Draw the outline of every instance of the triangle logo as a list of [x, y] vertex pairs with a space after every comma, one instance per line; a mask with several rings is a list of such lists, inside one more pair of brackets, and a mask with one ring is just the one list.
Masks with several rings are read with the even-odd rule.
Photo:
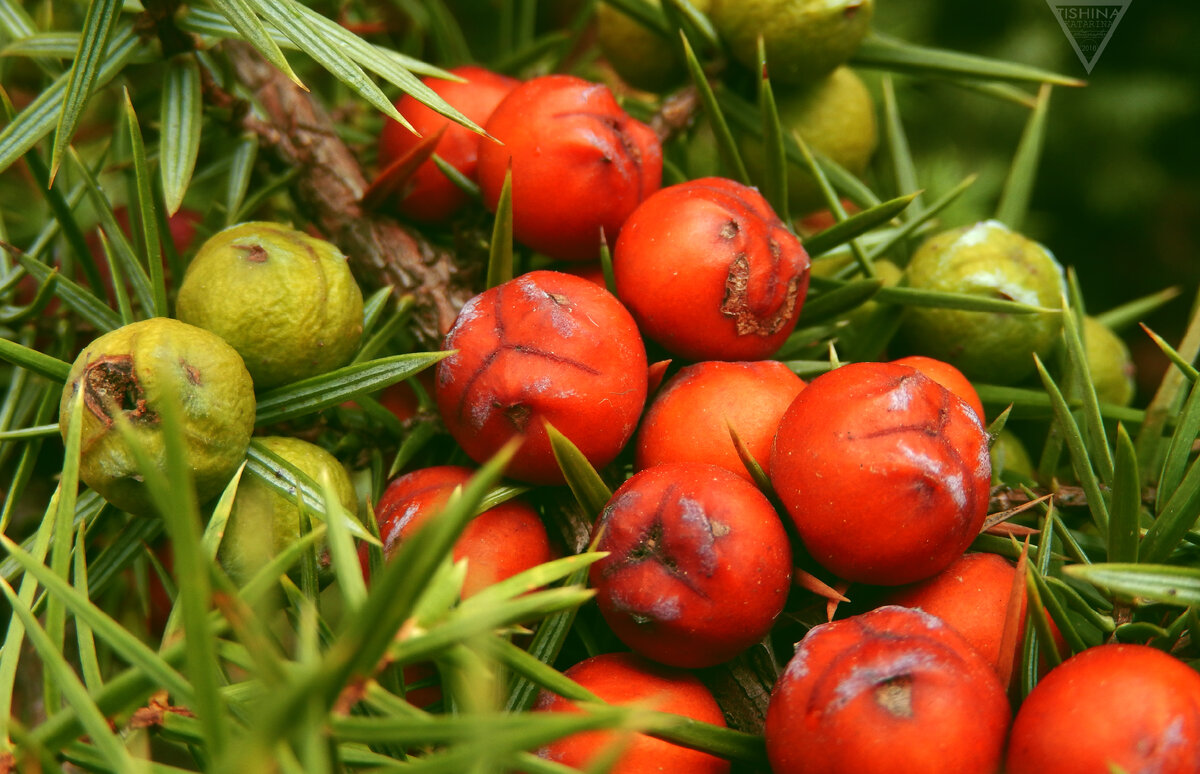
[[1047, 0], [1048, 5], [1054, 14], [1067, 38], [1089, 75], [1128, 8], [1131, 0]]

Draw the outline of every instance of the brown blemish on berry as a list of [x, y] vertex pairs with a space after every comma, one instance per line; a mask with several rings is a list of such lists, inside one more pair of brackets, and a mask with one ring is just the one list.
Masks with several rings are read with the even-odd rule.
[[505, 418], [508, 419], [518, 433], [524, 433], [527, 426], [532, 415], [532, 410], [529, 406], [522, 404], [514, 404], [503, 411]]
[[874, 688], [874, 699], [879, 706], [894, 717], [901, 718], [912, 718], [914, 714], [912, 699], [912, 677], [906, 674], [897, 676], [883, 681]]
[[799, 277], [794, 276], [789, 281], [781, 303], [772, 312], [764, 314], [754, 310], [749, 288], [750, 266], [746, 253], [739, 253], [731, 263], [725, 285], [725, 294], [719, 309], [722, 314], [734, 319], [736, 334], [741, 335], [771, 336], [783, 329], [789, 321], [795, 309], [799, 293]]
[[88, 364], [81, 378], [83, 385], [83, 397], [85, 405], [91, 413], [109, 427], [113, 424], [113, 410], [120, 410], [130, 421], [148, 423], [158, 422], [158, 415], [147, 407], [143, 390], [135, 372], [132, 355], [115, 355], [102, 357]]
[[936, 497], [938, 489], [931, 481], [925, 478], [920, 478], [911, 483], [911, 489], [915, 492], [918, 499], [922, 504], [923, 508], [928, 509], [935, 507], [937, 502]]
[[253, 263], [264, 263], [268, 260], [269, 256], [267, 252], [261, 245], [256, 244], [251, 246], [242, 246], [241, 249], [245, 252], [244, 259]]
[[180, 364], [189, 383], [195, 386], [201, 386], [202, 380], [200, 370], [196, 367], [188, 363], [180, 358]]
[[848, 4], [843, 13], [844, 19], [850, 19], [854, 17], [860, 9], [862, 4], [861, 2], [857, 3]]
[[[650, 526], [648, 530], [641, 535], [639, 542], [632, 547], [626, 554], [625, 559], [628, 564], [636, 564], [650, 558], [658, 558], [663, 536], [663, 527], [661, 518], [657, 518]], [[673, 558], [667, 557], [659, 562], [670, 569], [676, 567]]]
[[[804, 261], [795, 261], [784, 255], [783, 247], [773, 234], [783, 227], [781, 221], [760, 209], [758, 205], [729, 190], [710, 185], [698, 184], [695, 190], [708, 192], [711, 202], [725, 210], [728, 220], [723, 222], [717, 233], [720, 238], [728, 241], [739, 235], [743, 229], [738, 220], [760, 223], [767, 228], [766, 256], [761, 255], [762, 240], [754, 239], [755, 276], [763, 278], [752, 291], [750, 253], [744, 251], [737, 253], [730, 265], [726, 281], [725, 294], [719, 310], [724, 316], [734, 318], [736, 334], [768, 336], [776, 334], [788, 324], [802, 298], [800, 294], [801, 283], [807, 281]], [[769, 265], [758, 267], [760, 260]], [[787, 282], [781, 291], [780, 284]]]

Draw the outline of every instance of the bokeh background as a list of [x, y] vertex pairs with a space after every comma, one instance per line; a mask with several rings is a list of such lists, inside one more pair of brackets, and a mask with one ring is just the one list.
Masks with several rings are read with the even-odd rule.
[[[876, 0], [876, 27], [906, 40], [1023, 62], [1088, 80], [1086, 88], [1056, 88], [1052, 96], [1042, 161], [1025, 231], [1051, 248], [1063, 264], [1076, 267], [1090, 312], [1098, 312], [1169, 285], [1180, 286], [1182, 295], [1146, 322], [1173, 343], [1181, 336], [1200, 281], [1200, 4], [1192, 0], [1133, 0], [1090, 75], [1081, 64], [1045, 0], [969, 3], [952, 0]], [[982, 178], [944, 219], [953, 226], [990, 213], [1028, 114], [1024, 109], [943, 84], [897, 79], [898, 100], [925, 185], [936, 195], [975, 170]], [[1139, 364], [1139, 403], [1147, 399], [1166, 364], [1148, 338], [1136, 330], [1123, 332]]]

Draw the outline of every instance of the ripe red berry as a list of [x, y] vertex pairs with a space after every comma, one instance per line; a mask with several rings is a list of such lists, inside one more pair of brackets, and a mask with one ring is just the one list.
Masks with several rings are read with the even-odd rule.
[[[470, 522], [456, 541], [452, 554], [454, 561], [466, 560], [468, 564], [462, 591], [464, 599], [490, 585], [553, 559], [554, 555], [545, 527], [534, 509], [521, 500], [509, 500], [485, 511]], [[466, 485], [473, 473], [470, 469], [456, 466], [440, 466], [414, 471], [394, 479], [384, 491], [376, 507], [376, 515], [385, 555], [390, 558], [404, 539], [408, 537], [428, 519], [438, 514], [457, 487]], [[359, 553], [365, 558], [365, 549]]]
[[[983, 553], [970, 553], [959, 558], [943, 571], [923, 581], [896, 589], [883, 598], [886, 604], [920, 609], [941, 619], [961, 635], [994, 667], [1000, 664], [1002, 655], [1011, 658], [1011, 654], [1001, 654], [1001, 646], [1014, 584], [1015, 568], [1011, 562], [995, 554]], [[1022, 595], [1018, 601], [1020, 606], [1019, 627], [1015, 645], [1016, 653], [1020, 653], [1025, 625], [1025, 599]]]
[[[709, 690], [694, 675], [653, 663], [630, 653], [610, 653], [589, 658], [567, 669], [564, 674], [609, 704], [618, 705], [638, 704], [657, 711], [673, 713], [718, 726], [726, 726], [722, 711]], [[614, 746], [627, 744], [613, 767], [604, 769], [612, 774], [642, 774], [646, 772], [677, 772], [681, 774], [726, 774], [730, 769], [730, 761], [638, 733], [625, 736], [615, 730], [573, 734], [545, 745], [536, 752], [540, 757], [582, 770], [603, 756]], [[575, 703], [543, 690], [534, 707], [535, 711], [554, 712], [578, 711]]]
[[[446, 127], [435, 151], [442, 159], [471, 179], [475, 179], [477, 162], [482, 137], [427, 107], [408, 94], [396, 101], [396, 109], [411, 123], [417, 135], [394, 120], [387, 120], [380, 134], [378, 164], [382, 169], [408, 153], [423, 140]], [[464, 83], [438, 78], [424, 78], [423, 83], [478, 125], [484, 125], [496, 106], [520, 81], [476, 66], [463, 66], [451, 69], [451, 73], [466, 79]], [[441, 172], [430, 158], [415, 171], [399, 199], [398, 209], [404, 216], [421, 222], [438, 223], [447, 220], [468, 201], [467, 194]]]
[[999, 769], [1011, 713], [1002, 685], [992, 669], [965, 640], [934, 616], [908, 608], [884, 607], [862, 615], [814, 627], [800, 643], [772, 692], [765, 727], [768, 757], [774, 774], [890, 774], [894, 772], [920, 772], [924, 774], [995, 774]]
[[1025, 699], [1014, 721], [1006, 761], [1007, 774], [1077, 774], [1116, 771], [1162, 774], [1193, 774], [1200, 771], [1200, 674], [1172, 656], [1143, 645], [1110, 644], [1091, 648], [1075, 655], [1050, 672]]
[[517, 241], [549, 256], [566, 260], [593, 260], [599, 257], [602, 230], [610, 246], [634, 207], [661, 186], [662, 156], [660, 141], [650, 128], [624, 113], [607, 87], [567, 75], [550, 75], [532, 79], [513, 90], [496, 108], [484, 128], [502, 144], [484, 141], [480, 151], [478, 173], [485, 204], [495, 210], [510, 162], [512, 171], [513, 234]]
[[472, 459], [481, 462], [491, 457], [512, 438], [519, 436], [524, 440], [507, 468], [507, 474], [524, 481], [547, 484], [563, 482], [545, 427], [546, 420], [577, 445], [586, 458], [599, 469], [613, 460], [633, 434], [645, 401], [648, 379], [645, 349], [632, 317], [612, 294], [585, 279], [557, 272], [534, 271], [490, 289], [467, 302], [444, 341], [444, 349], [457, 351], [437, 364], [436, 401], [448, 431]]
[[636, 468], [640, 470], [668, 462], [697, 462], [715, 464], [749, 479], [749, 474], [733, 443], [729, 428], [734, 430], [752, 456], [764, 470], [768, 467], [771, 444], [783, 413], [804, 387], [804, 382], [782, 363], [775, 361], [734, 362], [708, 361], [684, 367], [662, 387], [647, 409], [636, 438]]
[[911, 368], [883, 363], [857, 363], [843, 366], [814, 379], [787, 409], [776, 435], [771, 458], [770, 478], [808, 550], [818, 562], [844, 580], [896, 586], [932, 576], [962, 555], [981, 528], [987, 512], [990, 487], [988, 437], [974, 412], [945, 388]]
[[601, 613], [620, 639], [637, 652], [663, 664], [691, 668], [710, 666], [729, 660], [765, 636], [786, 602], [791, 576], [791, 551], [783, 526], [766, 497], [743, 478], [716, 466], [692, 463], [663, 464], [636, 474], [617, 490], [597, 521], [596, 530], [601, 536], [596, 549], [611, 553], [591, 567], [590, 578]]
[[629, 219], [616, 244], [613, 261], [618, 295], [629, 308], [645, 335], [674, 354], [693, 360], [756, 360], [768, 357], [781, 346], [795, 327], [807, 291], [810, 262], [806, 251], [756, 190], [724, 178], [705, 178], [668, 187], [648, 198]]

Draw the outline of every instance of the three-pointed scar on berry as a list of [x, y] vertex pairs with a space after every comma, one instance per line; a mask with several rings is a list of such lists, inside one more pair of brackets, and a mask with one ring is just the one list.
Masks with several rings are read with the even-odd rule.
[[623, 122], [611, 115], [599, 112], [587, 111], [565, 111], [552, 115], [554, 119], [578, 116], [596, 121], [602, 125], [619, 145], [621, 153], [614, 153], [612, 149], [594, 145], [602, 154], [601, 160], [606, 163], [614, 163], [622, 156], [630, 162], [634, 169], [634, 180], [637, 186], [637, 197], [639, 201], [644, 198], [642, 172], [643, 161], [640, 147], [626, 129]]
[[[708, 595], [681, 564], [680, 559], [669, 543], [664, 517], [667, 508], [677, 503], [676, 492], [678, 487], [672, 484], [664, 492], [649, 522], [631, 546], [616, 550], [612, 560], [604, 567], [603, 574], [607, 578], [630, 567], [652, 560], [668, 575], [681, 583], [693, 592], [706, 599]], [[715, 558], [713, 544], [715, 537], [712, 522], [705, 518], [702, 540], [706, 543], [697, 550], [689, 550], [685, 555], [690, 558], [699, 558], [699, 569], [709, 575], [715, 570]]]
[[[496, 293], [494, 311], [496, 346], [483, 357], [481, 364], [468, 376], [456, 406], [457, 417], [460, 421], [464, 419], [475, 386], [482, 377], [496, 365], [502, 354], [511, 353], [526, 357], [537, 358], [580, 371], [596, 377], [602, 373], [596, 368], [586, 363], [531, 344], [506, 341], [508, 334], [505, 322], [505, 306], [502, 293]], [[518, 432], [523, 432], [532, 414], [532, 410], [519, 399], [506, 406], [495, 396], [491, 401], [492, 408], [502, 410]], [[546, 296], [555, 309], [570, 310], [569, 299], [563, 295], [546, 292]]]

